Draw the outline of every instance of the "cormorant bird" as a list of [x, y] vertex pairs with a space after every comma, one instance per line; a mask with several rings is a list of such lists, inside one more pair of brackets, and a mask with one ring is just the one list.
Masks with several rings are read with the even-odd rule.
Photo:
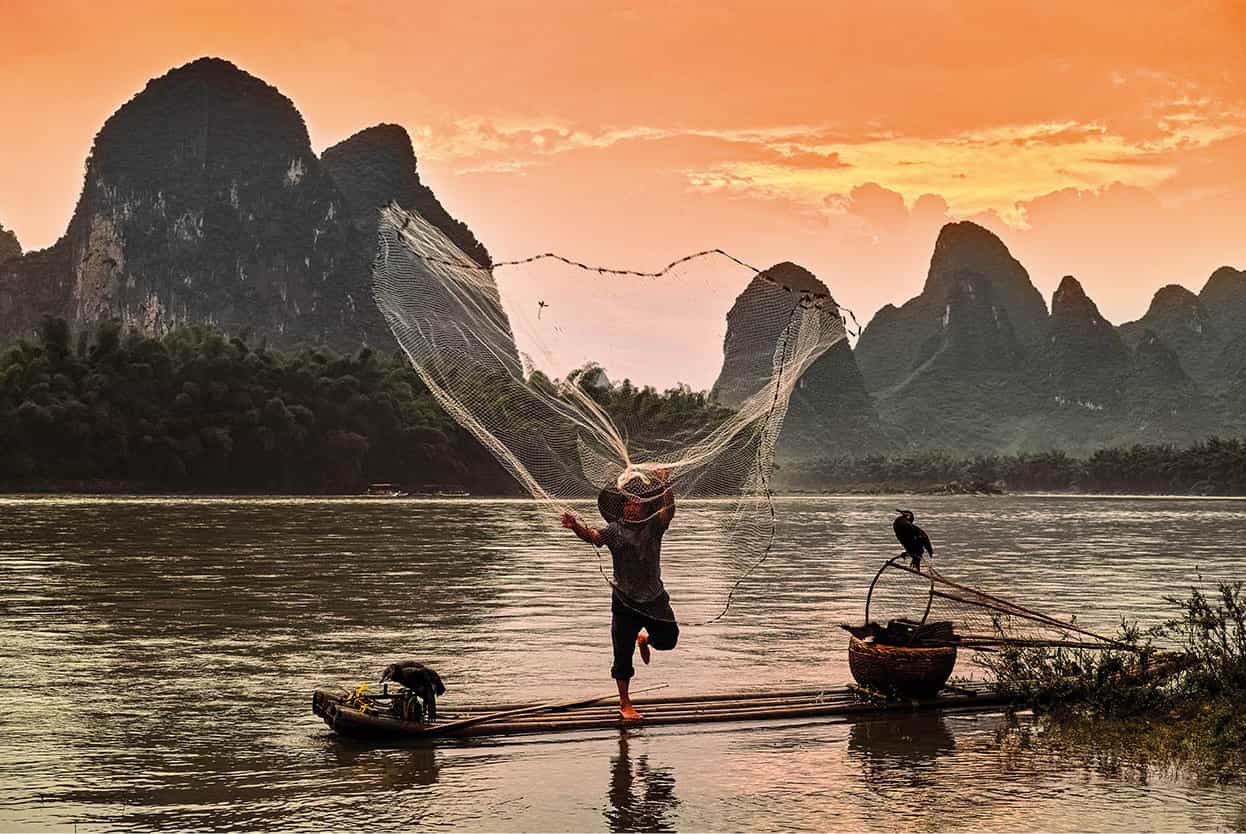
[[906, 555], [911, 556], [913, 569], [919, 569], [924, 553], [933, 556], [933, 549], [929, 538], [925, 532], [914, 523], [914, 514], [908, 510], [897, 510], [898, 516], [894, 521], [893, 528], [897, 538], [904, 548]]
[[544, 301], [539, 299], [538, 304], [538, 319], [540, 319], [544, 308], [550, 306]]
[[436, 720], [436, 697], [447, 691], [439, 676], [435, 671], [416, 661], [406, 660], [391, 664], [384, 669], [380, 678], [381, 682], [393, 681], [407, 688], [423, 702], [427, 719], [430, 723]]

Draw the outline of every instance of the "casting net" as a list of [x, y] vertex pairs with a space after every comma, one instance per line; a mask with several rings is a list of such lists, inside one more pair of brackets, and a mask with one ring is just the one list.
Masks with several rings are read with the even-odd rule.
[[[769, 554], [778, 527], [768, 484], [790, 394], [807, 368], [846, 334], [840, 309], [819, 281], [790, 263], [761, 272], [718, 250], [693, 255], [651, 273], [595, 268], [553, 254], [483, 268], [420, 215], [392, 206], [382, 210], [373, 285], [379, 307], [415, 370], [444, 409], [483, 444], [535, 500], [539, 523], [557, 526], [562, 512], [573, 512], [591, 526], [603, 527], [596, 500], [605, 487], [627, 496], [667, 491], [676, 501], [676, 518], [662, 541], [662, 572], [682, 623], [704, 622], [725, 614], [734, 592]], [[603, 549], [591, 563], [610, 581], [609, 555]], [[650, 515], [660, 509], [661, 501], [645, 504]]]

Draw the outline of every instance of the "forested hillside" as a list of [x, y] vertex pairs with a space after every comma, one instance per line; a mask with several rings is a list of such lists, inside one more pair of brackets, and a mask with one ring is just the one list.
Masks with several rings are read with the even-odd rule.
[[392, 481], [419, 487], [451, 487], [496, 493], [513, 491], [513, 485], [490, 456], [439, 408], [403, 359], [365, 349], [346, 355], [319, 348], [282, 353], [201, 327], [178, 328], [161, 339], [123, 332], [116, 323], [101, 325], [89, 346], [84, 334], [72, 344], [68, 326], [62, 320], [44, 319], [39, 344], [21, 342], [0, 357], [0, 481], [12, 488], [51, 486], [186, 491], [360, 492], [369, 482]]

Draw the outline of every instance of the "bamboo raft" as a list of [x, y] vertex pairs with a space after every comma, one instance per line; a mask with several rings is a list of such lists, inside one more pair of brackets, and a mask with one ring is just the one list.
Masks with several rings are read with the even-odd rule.
[[557, 704], [507, 704], [467, 707], [439, 712], [439, 720], [431, 724], [403, 720], [386, 713], [383, 700], [365, 711], [350, 703], [350, 692], [320, 689], [313, 695], [313, 711], [335, 732], [345, 735], [397, 740], [408, 739], [453, 738], [616, 729], [622, 727], [685, 725], [718, 722], [753, 722], [779, 720], [867, 719], [895, 713], [929, 710], [973, 712], [997, 709], [1011, 700], [992, 691], [986, 684], [948, 687], [937, 694], [922, 698], [890, 698], [860, 686], [692, 696], [636, 697], [632, 700], [645, 715], [642, 721], [622, 721], [610, 695]]

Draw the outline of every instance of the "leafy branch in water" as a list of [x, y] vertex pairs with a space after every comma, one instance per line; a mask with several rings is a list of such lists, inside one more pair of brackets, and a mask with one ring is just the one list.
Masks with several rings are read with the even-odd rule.
[[1243, 582], [1219, 582], [1214, 596], [1207, 597], [1197, 588], [1191, 588], [1188, 597], [1165, 596], [1165, 600], [1179, 607], [1179, 615], [1165, 622], [1160, 633], [1172, 639], [1193, 664], [1186, 672], [1183, 683], [1194, 693], [1246, 692], [1246, 599], [1243, 594]]
[[1079, 704], [1101, 714], [1118, 715], [1155, 707], [1154, 695], [1144, 683], [1156, 653], [1155, 646], [1135, 623], [1123, 621], [1114, 639], [1123, 647], [1098, 650], [1062, 647], [1053, 648], [1004, 645], [997, 652], [977, 654], [973, 660], [993, 674], [997, 688], [1035, 706], [1053, 708], [1069, 704]]
[[[995, 654], [975, 658], [994, 674], [998, 689], [1065, 719], [1063, 730], [1077, 735], [1101, 719], [1123, 719], [1116, 728], [1133, 734], [1140, 748], [1176, 758], [1211, 759], [1219, 769], [1246, 770], [1246, 712], [1239, 707], [1246, 698], [1246, 596], [1241, 582], [1219, 582], [1211, 595], [1193, 586], [1186, 597], [1164, 597], [1178, 610], [1174, 616], [1145, 635], [1135, 624], [1123, 624], [1118, 640], [1138, 649], [1094, 651], [1064, 649], [1007, 648]], [[1155, 642], [1169, 648], [1159, 652]]]

